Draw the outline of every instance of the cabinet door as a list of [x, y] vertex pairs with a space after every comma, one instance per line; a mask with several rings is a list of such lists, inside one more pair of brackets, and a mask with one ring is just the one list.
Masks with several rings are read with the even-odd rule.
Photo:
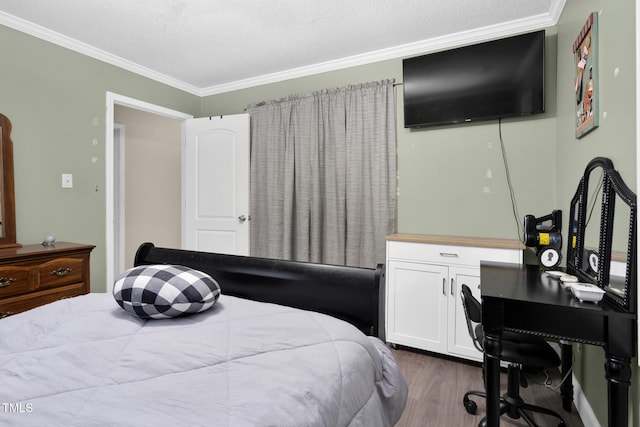
[[474, 346], [468, 330], [464, 308], [462, 304], [461, 289], [463, 284], [468, 285], [474, 295], [480, 302], [480, 268], [450, 267], [449, 271], [450, 275], [449, 290], [448, 313], [448, 344], [447, 349], [449, 354], [469, 359], [482, 360], [482, 353], [477, 350]]
[[448, 268], [444, 266], [398, 261], [389, 261], [387, 268], [387, 338], [389, 342], [441, 353], [446, 352], [446, 334], [447, 286]]

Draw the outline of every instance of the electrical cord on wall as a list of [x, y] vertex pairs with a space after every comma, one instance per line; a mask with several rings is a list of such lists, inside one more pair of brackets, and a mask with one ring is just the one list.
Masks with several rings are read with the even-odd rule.
[[552, 381], [551, 375], [548, 369], [542, 369], [542, 373], [546, 376], [542, 383], [538, 381], [531, 375], [525, 375], [528, 381], [538, 385], [541, 385], [552, 391], [557, 391], [572, 373], [573, 371], [573, 366], [575, 362], [575, 354], [572, 354], [572, 359], [570, 367], [562, 378], [559, 378], [559, 382], [557, 384], [553, 384], [553, 379]]
[[[502, 135], [502, 124], [501, 119], [498, 119], [499, 131], [499, 139], [506, 177], [512, 206], [512, 210], [516, 224], [517, 232], [519, 241], [524, 241], [524, 234], [521, 228], [521, 221], [517, 206], [516, 198], [511, 179], [507, 156]], [[598, 199], [597, 195], [601, 192], [602, 189], [604, 176], [602, 175], [599, 179], [597, 186], [593, 191], [593, 196], [589, 197], [591, 205], [588, 209], [588, 216], [586, 220], [586, 224], [590, 223], [594, 208]]]
[[506, 174], [506, 177], [509, 190], [512, 207], [512, 210], [516, 224], [518, 237], [518, 241], [523, 241], [523, 232], [521, 229], [521, 225], [520, 216], [518, 212], [517, 204], [515, 194], [512, 183], [510, 175], [509, 167], [503, 140], [502, 136], [501, 125], [501, 119], [498, 119], [499, 131], [499, 138], [503, 161]]

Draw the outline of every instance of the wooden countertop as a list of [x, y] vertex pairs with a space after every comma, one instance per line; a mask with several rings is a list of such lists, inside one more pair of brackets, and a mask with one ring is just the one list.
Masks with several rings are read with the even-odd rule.
[[521, 241], [513, 239], [487, 238], [479, 237], [450, 236], [444, 235], [429, 235], [401, 233], [396, 233], [384, 237], [388, 241], [398, 241], [420, 243], [442, 244], [446, 245], [467, 246], [506, 249], [517, 249], [524, 250], [526, 247]]
[[16, 247], [0, 249], [0, 260], [2, 261], [27, 258], [33, 256], [41, 256], [48, 253], [55, 255], [76, 251], [94, 250], [95, 245], [82, 244], [66, 242], [56, 242], [50, 245], [32, 244]]

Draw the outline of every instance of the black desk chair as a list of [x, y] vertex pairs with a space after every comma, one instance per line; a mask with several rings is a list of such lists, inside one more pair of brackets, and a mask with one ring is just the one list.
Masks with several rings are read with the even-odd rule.
[[[508, 374], [508, 390], [501, 398], [500, 415], [506, 414], [513, 419], [523, 418], [530, 427], [537, 426], [526, 411], [538, 412], [556, 417], [559, 421], [558, 427], [565, 427], [565, 422], [559, 414], [549, 409], [525, 403], [520, 396], [520, 387], [527, 387], [526, 380], [521, 371], [521, 365], [542, 368], [551, 368], [560, 366], [560, 359], [551, 346], [543, 339], [539, 337], [504, 331], [502, 339], [502, 360], [509, 362], [507, 370]], [[463, 283], [461, 293], [469, 332], [478, 351], [483, 351], [483, 331], [481, 323], [481, 305], [471, 292], [470, 288]], [[475, 414], [477, 410], [477, 404], [468, 397], [472, 395], [486, 398], [486, 393], [479, 391], [469, 391], [464, 395], [463, 403], [468, 413]], [[486, 419], [483, 419], [478, 426], [486, 426]]]

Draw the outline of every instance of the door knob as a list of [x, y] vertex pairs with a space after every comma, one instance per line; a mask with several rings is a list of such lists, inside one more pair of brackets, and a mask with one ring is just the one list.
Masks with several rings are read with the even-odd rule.
[[246, 221], [247, 219], [248, 218], [244, 215], [240, 215], [238, 218], [238, 220], [242, 223]]

